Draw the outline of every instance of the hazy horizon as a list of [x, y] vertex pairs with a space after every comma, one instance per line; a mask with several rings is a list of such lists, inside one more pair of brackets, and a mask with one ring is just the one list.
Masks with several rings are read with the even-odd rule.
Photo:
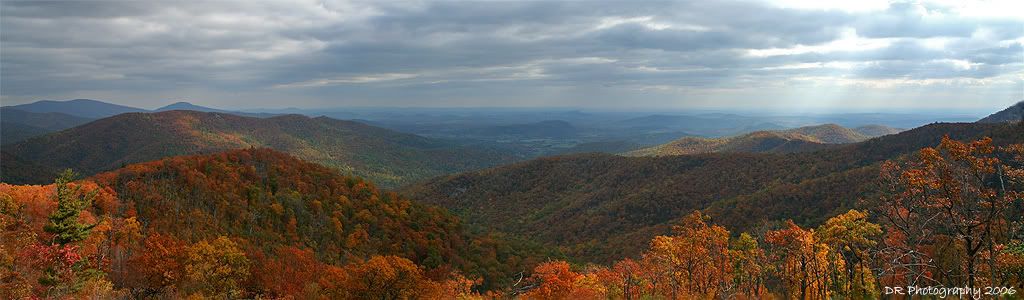
[[975, 115], [997, 111], [1024, 99], [1024, 19], [1021, 2], [1009, 1], [783, 1], [569, 2], [449, 2], [258, 1], [254, 2], [0, 1], [0, 101], [6, 106], [43, 100], [84, 98], [149, 109], [179, 101], [232, 110], [364, 107], [572, 108], [619, 111], [703, 110], [807, 113], [932, 111]]
[[1017, 102], [1009, 102], [1005, 105], [988, 108], [976, 108], [970, 109], [946, 108], [896, 107], [877, 108], [811, 107], [800, 107], [798, 111], [795, 107], [780, 107], [772, 109], [766, 109], [755, 107], [677, 107], [671, 108], [627, 107], [623, 108], [613, 107], [557, 106], [369, 106], [363, 105], [308, 107], [285, 106], [271, 107], [222, 107], [200, 101], [175, 100], [153, 106], [135, 106], [130, 102], [121, 102], [98, 99], [75, 98], [77, 99], [41, 99], [20, 103], [2, 103], [2, 108], [45, 101], [63, 102], [77, 100], [90, 100], [154, 111], [173, 104], [186, 103], [207, 108], [241, 112], [249, 112], [286, 113], [291, 112], [306, 113], [350, 111], [403, 112], [456, 112], [460, 111], [471, 112], [507, 112], [511, 113], [535, 111], [542, 112], [625, 113], [659, 115], [712, 114], [716, 113], [737, 114], [755, 116], [839, 115], [876, 114], [939, 116], [983, 117], [1006, 108]]

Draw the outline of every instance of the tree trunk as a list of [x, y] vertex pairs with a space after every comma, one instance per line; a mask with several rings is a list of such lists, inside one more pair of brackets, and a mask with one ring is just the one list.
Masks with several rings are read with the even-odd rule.
[[968, 287], [970, 288], [974, 288], [975, 284], [975, 258], [972, 256], [968, 256], [968, 264], [967, 268], [968, 276]]

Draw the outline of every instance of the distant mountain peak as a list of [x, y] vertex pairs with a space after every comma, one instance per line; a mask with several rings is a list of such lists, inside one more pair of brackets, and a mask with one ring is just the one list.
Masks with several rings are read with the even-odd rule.
[[184, 107], [193, 107], [197, 105], [191, 104], [193, 103], [183, 101], [179, 101], [163, 107], [161, 108], [165, 108]]
[[208, 112], [226, 112], [226, 111], [218, 109], [196, 105], [189, 102], [179, 101], [157, 109], [155, 111], [182, 110], [190, 110]]
[[250, 113], [238, 111], [225, 110], [197, 105], [189, 102], [179, 101], [154, 110], [154, 112], [162, 112], [179, 110], [182, 111], [192, 111], [212, 113], [230, 114], [234, 115], [252, 117], [262, 117], [273, 116], [273, 114]]

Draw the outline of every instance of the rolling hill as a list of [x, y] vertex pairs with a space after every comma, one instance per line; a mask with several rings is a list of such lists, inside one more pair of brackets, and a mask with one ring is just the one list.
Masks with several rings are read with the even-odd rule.
[[[286, 244], [297, 238], [301, 244], [321, 251], [328, 260], [339, 262], [352, 257], [363, 257], [375, 254], [399, 254], [421, 261], [428, 255], [423, 248], [401, 246], [404, 240], [429, 240], [425, 235], [432, 231], [435, 241], [469, 241], [459, 230], [458, 220], [437, 208], [413, 203], [394, 194], [377, 191], [373, 183], [357, 178], [343, 176], [334, 170], [303, 161], [283, 153], [267, 149], [242, 149], [203, 155], [180, 156], [131, 165], [112, 171], [98, 174], [89, 179], [104, 187], [112, 187], [122, 202], [133, 203], [141, 220], [153, 230], [173, 234], [184, 240], [200, 240], [216, 235], [246, 236], [255, 244]], [[358, 230], [374, 233], [359, 248], [344, 244], [334, 236], [346, 236]], [[283, 232], [279, 222], [293, 218], [299, 223], [293, 233]], [[464, 252], [450, 244], [438, 244], [440, 253]], [[332, 218], [338, 218], [340, 232], [316, 225], [330, 223]], [[179, 218], [186, 212], [200, 210], [187, 219]], [[319, 200], [324, 211], [317, 212], [313, 202]], [[354, 213], [369, 212], [371, 216], [356, 218]], [[285, 207], [281, 212], [274, 212], [274, 204]], [[239, 201], [249, 205], [233, 205]]]
[[819, 143], [830, 144], [841, 144], [858, 142], [866, 140], [871, 137], [863, 134], [855, 130], [849, 129], [836, 124], [822, 124], [824, 125], [809, 126], [801, 127], [782, 131], [780, 132], [791, 134], [797, 134], [810, 137], [810, 141]]
[[705, 153], [789, 153], [813, 151], [830, 147], [830, 144], [842, 144], [863, 141], [870, 137], [847, 128], [833, 124], [817, 125], [786, 130], [772, 131], [759, 131], [734, 137], [720, 138], [687, 137], [661, 145], [641, 149], [625, 153], [629, 156], [652, 156], [681, 155]]
[[653, 235], [666, 233], [677, 218], [693, 210], [705, 209], [716, 221], [733, 231], [753, 231], [764, 224], [790, 218], [804, 225], [815, 225], [845, 209], [856, 207], [858, 198], [871, 196], [880, 162], [938, 144], [944, 134], [964, 141], [991, 135], [998, 144], [1024, 142], [1024, 131], [1016, 124], [935, 124], [854, 144], [836, 145], [810, 153], [712, 153], [680, 156], [628, 157], [600, 154], [571, 155], [533, 160], [495, 168], [437, 178], [403, 190], [414, 199], [446, 207], [461, 215], [471, 224], [485, 224], [506, 232], [535, 238], [542, 242], [565, 249], [571, 254], [588, 260], [605, 262], [636, 254]]
[[715, 138], [687, 137], [661, 145], [631, 151], [626, 153], [627, 156], [652, 156], [685, 155], [707, 153], [717, 153], [734, 152], [757, 153], [769, 152], [776, 153], [784, 153], [817, 150], [828, 145], [811, 141], [809, 137], [801, 135], [776, 132], [761, 131], [730, 138]]
[[896, 134], [906, 130], [882, 125], [865, 125], [867, 126], [862, 126], [852, 129], [856, 132], [868, 137], [877, 137], [887, 135]]
[[[514, 156], [499, 150], [475, 147], [464, 147], [447, 142], [392, 131], [355, 122], [337, 120], [324, 117], [312, 118], [299, 115], [287, 115], [268, 118], [243, 117], [231, 114], [188, 111], [167, 111], [158, 113], [129, 113], [99, 120], [74, 128], [34, 138], [15, 144], [3, 145], [2, 150], [12, 157], [52, 170], [71, 168], [86, 174], [115, 169], [127, 164], [153, 160], [176, 155], [207, 153], [239, 148], [266, 147], [286, 152], [303, 159], [339, 169], [344, 172], [368, 178], [388, 188], [434, 176], [495, 165], [516, 160]], [[12, 179], [29, 177], [22, 174], [39, 171], [16, 169], [17, 164], [4, 162], [0, 176], [6, 182], [19, 182]], [[31, 178], [28, 183], [46, 182], [49, 178]]]

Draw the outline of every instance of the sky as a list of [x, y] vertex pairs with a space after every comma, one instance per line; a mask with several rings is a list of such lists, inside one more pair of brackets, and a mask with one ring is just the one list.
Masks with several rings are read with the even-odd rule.
[[10, 105], [49, 99], [89, 98], [150, 109], [178, 101], [223, 108], [343, 107], [347, 106], [402, 107], [575, 107], [609, 109], [729, 108], [799, 110], [1000, 109], [1024, 98], [1024, 0], [877, 1], [873, 0], [699, 1], [300, 1], [4, 1], [0, 1], [0, 103]]

